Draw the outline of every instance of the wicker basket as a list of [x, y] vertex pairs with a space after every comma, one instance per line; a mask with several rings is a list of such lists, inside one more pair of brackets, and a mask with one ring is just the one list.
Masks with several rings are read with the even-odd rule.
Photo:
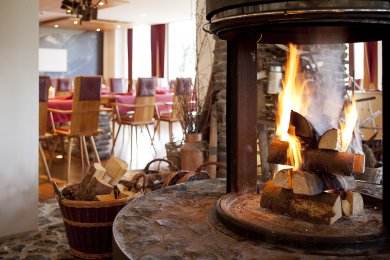
[[110, 258], [112, 255], [112, 230], [113, 222], [118, 212], [129, 202], [135, 197], [118, 199], [111, 201], [82, 201], [66, 199], [62, 194], [69, 187], [65, 187], [60, 190], [54, 183], [57, 197], [59, 203], [62, 216], [70, 249], [70, 253], [77, 257], [85, 259], [99, 259]]

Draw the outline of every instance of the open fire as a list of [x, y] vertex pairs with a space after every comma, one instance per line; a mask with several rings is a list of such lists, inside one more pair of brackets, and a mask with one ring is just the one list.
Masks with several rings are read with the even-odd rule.
[[[273, 178], [264, 188], [260, 203], [261, 206], [276, 212], [294, 216], [314, 222], [332, 224], [343, 215], [359, 215], [364, 209], [362, 196], [358, 193], [352, 191], [355, 187], [355, 180], [352, 173], [364, 173], [364, 156], [360, 147], [350, 147], [351, 142], [355, 137], [359, 140], [358, 136], [356, 102], [352, 93], [351, 100], [339, 99], [345, 104], [334, 104], [333, 108], [321, 108], [337, 110], [331, 112], [336, 118], [337, 126], [326, 129], [321, 123], [324, 119], [313, 118], [319, 114], [318, 109], [319, 104], [313, 102], [312, 79], [305, 79], [304, 73], [299, 70], [300, 50], [290, 43], [283, 88], [278, 97], [278, 104], [276, 124], [276, 137], [270, 144], [268, 162], [281, 165], [275, 173]], [[344, 108], [342, 112], [338, 107]], [[311, 123], [310, 118], [315, 124]]]

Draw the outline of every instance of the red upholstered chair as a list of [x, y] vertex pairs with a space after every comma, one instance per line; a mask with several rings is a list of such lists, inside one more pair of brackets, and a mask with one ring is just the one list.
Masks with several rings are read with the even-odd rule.
[[[119, 126], [115, 136], [112, 149], [111, 154], [113, 153], [116, 141], [120, 130], [122, 125], [129, 126], [131, 131], [130, 130], [130, 135], [131, 153], [132, 151], [132, 137], [133, 127], [135, 127], [136, 138], [136, 142], [138, 145], [137, 135], [138, 127], [146, 127], [153, 149], [155, 150], [153, 142], [154, 133], [152, 137], [148, 125], [153, 125], [153, 130], [154, 132], [156, 122], [154, 118], [155, 104], [155, 90], [157, 82], [155, 78], [138, 78], [136, 86], [136, 91], [137, 95], [135, 96], [134, 103], [127, 103], [121, 102], [122, 98], [117, 96], [116, 101], [113, 105], [115, 113], [114, 120]], [[122, 112], [125, 108], [130, 111], [127, 114]]]
[[55, 96], [70, 96], [72, 93], [72, 87], [71, 80], [68, 78], [58, 78], [57, 81], [57, 87], [55, 90]]
[[114, 93], [127, 93], [128, 91], [127, 79], [121, 78], [110, 78], [110, 91]]
[[[175, 94], [173, 98], [172, 110], [159, 113], [159, 117], [158, 122], [156, 127], [159, 131], [160, 123], [163, 122], [167, 122], [169, 125], [169, 138], [170, 142], [173, 142], [173, 124], [177, 122], [177, 123], [181, 123], [181, 119], [182, 115], [181, 108], [179, 100], [180, 97], [188, 96], [188, 98], [191, 94], [192, 90], [192, 79], [190, 78], [176, 78], [175, 83]], [[182, 128], [184, 127], [181, 124]]]
[[[51, 84], [50, 76], [39, 76], [39, 153], [44, 166], [46, 172], [50, 181], [51, 181], [51, 176], [49, 168], [41, 141], [46, 141], [50, 138], [54, 138], [54, 132], [49, 132], [48, 129], [48, 116], [47, 118], [48, 112], [48, 102], [49, 88]], [[59, 140], [56, 140], [53, 150], [55, 150]], [[54, 126], [52, 123], [51, 130], [54, 131]]]
[[88, 136], [94, 153], [95, 160], [100, 163], [100, 159], [96, 147], [93, 137], [102, 131], [98, 127], [100, 107], [101, 90], [102, 80], [102, 76], [77, 76], [74, 81], [75, 85], [72, 102], [72, 111], [66, 110], [48, 109], [52, 113], [56, 113], [71, 114], [71, 120], [68, 125], [61, 127], [57, 127], [55, 131], [59, 136], [66, 137], [68, 138], [68, 150], [67, 154], [68, 162], [68, 175], [69, 177], [71, 158], [72, 142], [75, 137], [79, 138], [80, 142], [80, 152], [82, 165], [84, 165], [84, 156], [86, 157], [87, 165], [90, 166], [86, 140]]

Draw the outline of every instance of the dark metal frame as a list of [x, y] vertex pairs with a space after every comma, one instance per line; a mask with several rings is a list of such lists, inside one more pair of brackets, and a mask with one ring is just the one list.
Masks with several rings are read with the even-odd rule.
[[[256, 179], [257, 175], [256, 166], [256, 108], [256, 46], [258, 41], [265, 43], [285, 43], [292, 42], [301, 44], [318, 43], [345, 43], [349, 42], [382, 40], [383, 52], [383, 77], [382, 81], [384, 88], [390, 85], [390, 35], [390, 12], [389, 1], [366, 1], [368, 6], [364, 9], [360, 7], [340, 10], [336, 8], [327, 11], [323, 9], [319, 12], [307, 12], [294, 9], [289, 11], [269, 13], [255, 13], [262, 8], [254, 8], [254, 4], [266, 4], [279, 1], [230, 1], [226, 0], [220, 1], [207, 0], [207, 18], [210, 22], [208, 31], [227, 41], [227, 152], [228, 150], [227, 160], [228, 172], [227, 193], [235, 193], [239, 195], [256, 192]], [[390, 205], [390, 177], [385, 174], [383, 176], [383, 226], [388, 234], [390, 231], [390, 207], [385, 205]], [[385, 159], [386, 142], [383, 142], [383, 162]], [[380, 3], [378, 7], [370, 5], [375, 2]], [[383, 100], [386, 100], [385, 93], [383, 90]], [[317, 1], [299, 1], [303, 2], [319, 2]]]

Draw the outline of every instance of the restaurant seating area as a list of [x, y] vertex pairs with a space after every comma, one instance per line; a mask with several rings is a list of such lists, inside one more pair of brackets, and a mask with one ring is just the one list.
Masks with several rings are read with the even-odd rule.
[[[183, 92], [183, 82], [187, 82], [185, 92], [190, 93], [193, 87], [190, 78], [176, 78], [171, 90], [168, 80], [154, 77], [146, 78], [138, 78], [135, 82], [134, 91], [127, 92], [128, 80], [123, 78], [111, 78], [105, 82], [111, 83], [107, 86], [101, 76], [79, 76], [72, 80], [68, 79], [51, 78], [47, 76], [40, 76], [47, 84], [46, 112], [41, 112], [42, 120], [47, 122], [45, 132], [51, 132], [56, 138], [50, 142], [46, 142], [42, 149], [43, 166], [45, 170], [61, 180], [60, 183], [71, 183], [83, 176], [83, 169], [88, 169], [93, 162], [103, 162], [110, 157], [104, 156], [101, 161], [99, 155], [103, 155], [102, 146], [95, 143], [94, 138], [98, 140], [102, 133], [102, 128], [109, 129], [110, 138], [105, 146], [110, 152], [110, 156], [117, 156], [128, 162], [130, 169], [141, 169], [148, 161], [158, 157], [166, 157], [165, 144], [183, 138], [183, 130], [180, 124], [171, 125], [175, 122], [179, 122], [179, 115], [174, 109], [177, 104], [177, 93]], [[59, 88], [60, 82], [68, 82], [71, 87], [68, 95], [56, 94], [50, 97], [50, 89], [55, 89], [55, 93], [61, 92]], [[99, 115], [108, 115], [109, 120], [99, 122]], [[171, 123], [165, 125], [160, 123], [167, 120]]]

